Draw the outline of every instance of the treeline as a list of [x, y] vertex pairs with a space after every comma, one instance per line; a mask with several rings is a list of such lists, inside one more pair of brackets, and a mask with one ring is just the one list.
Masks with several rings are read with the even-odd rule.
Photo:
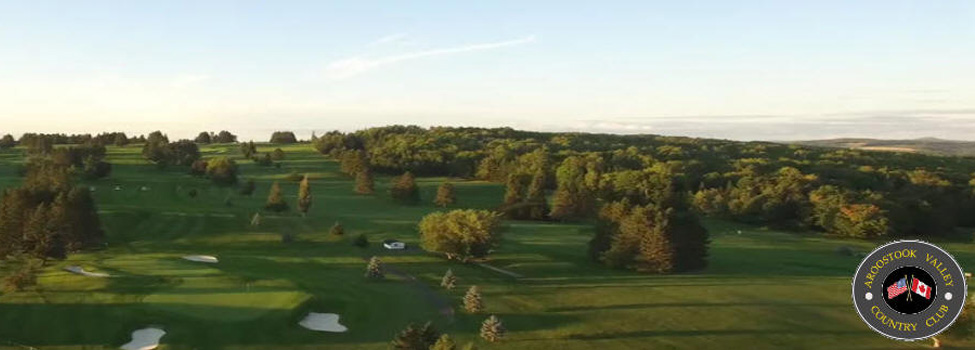
[[16, 140], [9, 134], [3, 136], [0, 140], [0, 148], [8, 148], [21, 145], [29, 149], [35, 149], [43, 150], [59, 144], [91, 144], [105, 146], [109, 145], [122, 146], [132, 143], [140, 143], [146, 140], [145, 136], [128, 137], [124, 132], [106, 132], [97, 135], [85, 134], [58, 134], [26, 133]]
[[[784, 228], [811, 228], [837, 235], [867, 237], [887, 235], [928, 237], [952, 235], [958, 226], [975, 226], [975, 217], [966, 214], [975, 210], [975, 160], [968, 158], [806, 147], [762, 142], [744, 142], [649, 135], [624, 135], [526, 132], [509, 129], [391, 126], [361, 130], [352, 133], [330, 132], [312, 139], [315, 149], [354, 167], [366, 162], [370, 171], [392, 174], [410, 173], [426, 176], [451, 176], [482, 179], [508, 184], [504, 210], [510, 218], [569, 220], [595, 217], [602, 206], [626, 199], [631, 206], [658, 205], [661, 196], [673, 197], [687, 210], [697, 213]], [[552, 203], [543, 203], [540, 188], [552, 194]]]

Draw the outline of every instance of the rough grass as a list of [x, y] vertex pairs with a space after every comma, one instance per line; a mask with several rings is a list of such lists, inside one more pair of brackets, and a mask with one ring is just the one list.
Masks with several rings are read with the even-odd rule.
[[[323, 159], [304, 145], [282, 147], [288, 155], [281, 169], [260, 167], [240, 159], [243, 177], [257, 180], [257, 191], [249, 198], [185, 174], [185, 169], [158, 169], [142, 161], [137, 146], [110, 148], [111, 178], [91, 182], [110, 241], [106, 249], [71, 256], [44, 269], [34, 290], [0, 295], [0, 349], [21, 349], [13, 343], [45, 349], [113, 349], [128, 341], [130, 332], [152, 324], [166, 329], [162, 349], [386, 349], [393, 334], [410, 322], [431, 321], [463, 342], [476, 340], [479, 323], [490, 314], [498, 315], [509, 330], [508, 339], [499, 344], [478, 343], [481, 349], [809, 349], [859, 349], [918, 348], [918, 344], [893, 341], [871, 332], [856, 315], [849, 299], [850, 279], [859, 260], [834, 253], [841, 244], [865, 252], [877, 242], [839, 241], [806, 234], [788, 234], [717, 221], [707, 222], [712, 234], [711, 266], [701, 273], [672, 276], [651, 276], [607, 269], [588, 263], [585, 246], [592, 232], [588, 224], [509, 222], [502, 245], [488, 263], [526, 277], [518, 279], [477, 266], [452, 263], [416, 250], [391, 252], [380, 249], [378, 241], [394, 237], [414, 246], [418, 241], [415, 226], [421, 216], [436, 209], [429, 203], [442, 179], [419, 179], [424, 204], [411, 207], [396, 205], [384, 195], [389, 178], [377, 177], [377, 196], [354, 195], [352, 181], [338, 173], [336, 164]], [[250, 217], [262, 207], [270, 184], [293, 172], [312, 174], [313, 205], [307, 218], [294, 213], [264, 214], [261, 227], [249, 227]], [[459, 207], [491, 208], [499, 204], [504, 191], [497, 184], [455, 181]], [[487, 311], [482, 315], [465, 315], [458, 306], [455, 317], [439, 314], [438, 300], [458, 305], [465, 290], [474, 283], [481, 287]], [[338, 313], [348, 333], [309, 332], [296, 324], [309, 311]], [[366, 257], [375, 255], [418, 281], [389, 274], [384, 282], [363, 279]], [[0, 154], [0, 188], [18, 184], [13, 164], [23, 159], [13, 150]], [[975, 264], [975, 249], [971, 244], [945, 243], [946, 247], [965, 265]], [[70, 264], [118, 276], [111, 278], [88, 278], [60, 270]], [[439, 288], [440, 276], [451, 267], [459, 278], [458, 287], [449, 293]], [[220, 264], [200, 264], [179, 259], [190, 254], [216, 255]], [[206, 155], [238, 155], [234, 145], [204, 147]], [[367, 249], [353, 247], [350, 240], [365, 232], [373, 244]], [[281, 182], [287, 200], [294, 202], [298, 183]], [[334, 221], [341, 221], [347, 233], [340, 237], [327, 234]], [[279, 240], [282, 233], [296, 234], [296, 241], [285, 244]], [[186, 194], [191, 188], [200, 191], [195, 200]], [[261, 153], [277, 147], [262, 145]]]

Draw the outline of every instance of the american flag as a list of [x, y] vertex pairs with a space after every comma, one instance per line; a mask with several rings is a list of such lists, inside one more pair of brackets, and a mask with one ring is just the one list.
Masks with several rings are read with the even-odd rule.
[[887, 288], [888, 299], [892, 299], [897, 296], [909, 290], [906, 282], [906, 278], [903, 278], [898, 281]]

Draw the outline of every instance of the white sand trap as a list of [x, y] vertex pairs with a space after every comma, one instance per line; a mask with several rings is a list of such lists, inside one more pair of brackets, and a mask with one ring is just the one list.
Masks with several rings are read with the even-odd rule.
[[151, 327], [138, 330], [132, 332], [132, 341], [121, 346], [121, 349], [130, 350], [149, 350], [156, 349], [159, 345], [160, 339], [167, 333], [161, 329]]
[[209, 263], [218, 263], [218, 259], [217, 258], [213, 256], [199, 255], [192, 255], [188, 256], [183, 256], [183, 259], [190, 261]]
[[92, 277], [110, 277], [110, 275], [106, 273], [92, 272], [87, 271], [83, 268], [75, 265], [71, 265], [64, 268], [66, 271], [85, 276]]
[[298, 323], [303, 327], [314, 331], [333, 332], [346, 332], [347, 328], [339, 323], [339, 315], [332, 313], [319, 313], [309, 312], [307, 316], [301, 321]]

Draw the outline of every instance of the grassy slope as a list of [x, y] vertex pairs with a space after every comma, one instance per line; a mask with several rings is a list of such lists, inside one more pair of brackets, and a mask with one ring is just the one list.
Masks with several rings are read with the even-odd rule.
[[[245, 198], [174, 169], [161, 171], [143, 163], [136, 147], [109, 148], [115, 169], [111, 178], [93, 183], [110, 243], [107, 250], [77, 254], [44, 270], [37, 291], [0, 295], [0, 350], [10, 341], [48, 349], [112, 349], [128, 341], [130, 331], [149, 325], [162, 325], [169, 333], [163, 339], [165, 349], [385, 349], [393, 334], [409, 322], [431, 320], [461, 340], [474, 340], [483, 315], [447, 317], [437, 313], [437, 298], [446, 298], [456, 306], [469, 284], [481, 285], [488, 312], [500, 316], [512, 333], [502, 345], [479, 344], [484, 349], [560, 349], [733, 348], [765, 349], [898, 348], [912, 345], [889, 340], [870, 331], [853, 311], [849, 299], [849, 282], [858, 260], [833, 253], [838, 245], [853, 245], [864, 251], [875, 244], [772, 232], [721, 222], [708, 222], [713, 235], [711, 267], [700, 275], [652, 276], [603, 269], [588, 262], [584, 250], [592, 229], [587, 225], [512, 222], [491, 264], [527, 276], [518, 280], [475, 266], [457, 265], [416, 251], [389, 253], [374, 243], [389, 237], [416, 244], [415, 222], [426, 213], [437, 209], [427, 204], [410, 208], [392, 204], [382, 196], [354, 196], [351, 181], [337, 174], [337, 166], [301, 146], [290, 146], [283, 169], [254, 167], [249, 161], [242, 161], [243, 176], [258, 179], [258, 192]], [[263, 204], [270, 182], [292, 171], [313, 173], [313, 213], [304, 218], [292, 213], [265, 216], [261, 228], [249, 228], [250, 217]], [[400, 277], [381, 282], [365, 281], [363, 256], [380, 255], [387, 262], [434, 288], [434, 295]], [[489, 208], [500, 202], [503, 190], [497, 185], [478, 182], [458, 182], [459, 206]], [[340, 334], [315, 333], [296, 326], [297, 321], [308, 311], [339, 313], [351, 332]], [[59, 270], [70, 263], [119, 276], [108, 279], [85, 278]], [[445, 294], [435, 287], [448, 266], [460, 276], [460, 288]], [[18, 158], [0, 154], [0, 187], [18, 183], [10, 163]], [[969, 244], [946, 244], [965, 265], [975, 264], [975, 248]], [[220, 264], [208, 265], [180, 260], [181, 255], [206, 254], [219, 256]], [[351, 235], [367, 232], [374, 245], [366, 251], [350, 246]], [[440, 179], [420, 179], [424, 198], [430, 200]], [[326, 231], [338, 219], [346, 226], [347, 237], [331, 237]], [[232, 147], [205, 147], [206, 154], [236, 154]], [[280, 232], [298, 233], [298, 242], [280, 244]], [[297, 183], [281, 183], [293, 204]], [[384, 193], [387, 178], [378, 178], [377, 193]], [[185, 193], [195, 187], [200, 197], [191, 200]]]

